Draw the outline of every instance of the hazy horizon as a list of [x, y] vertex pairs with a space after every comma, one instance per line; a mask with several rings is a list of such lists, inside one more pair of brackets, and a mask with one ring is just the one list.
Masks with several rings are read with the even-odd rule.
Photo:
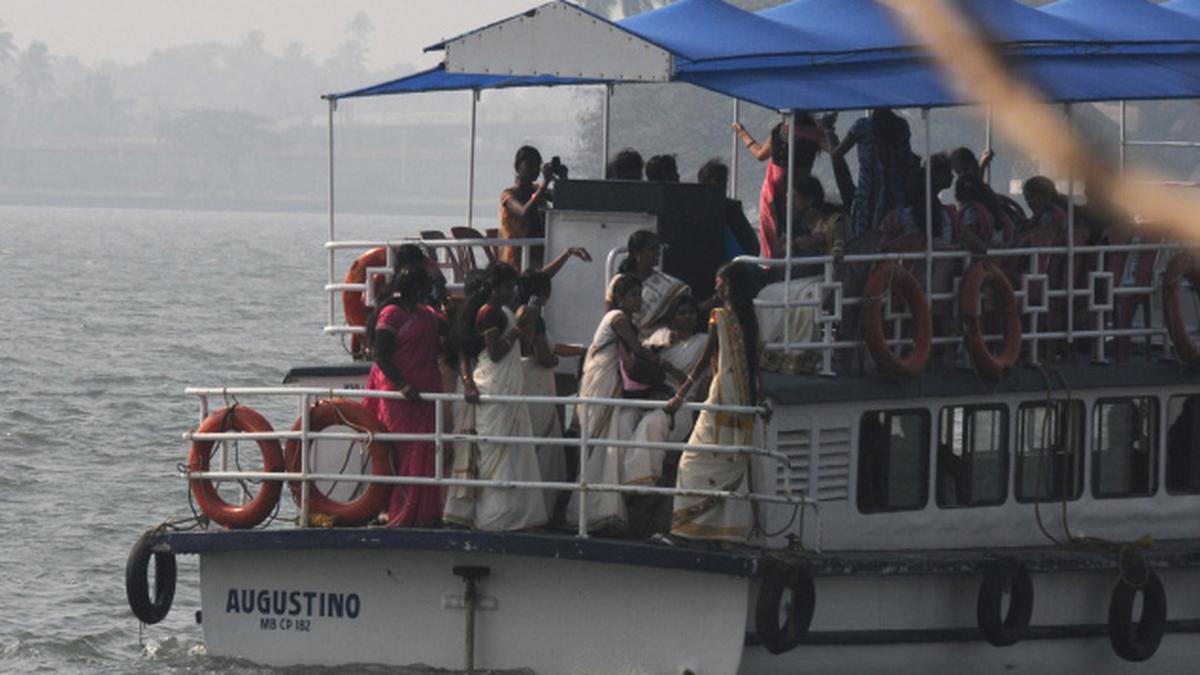
[[335, 2], [312, 0], [129, 0], [84, 1], [6, 0], [0, 14], [3, 29], [11, 33], [17, 49], [26, 49], [32, 41], [43, 41], [54, 55], [74, 56], [89, 67], [108, 62], [128, 66], [145, 59], [157, 50], [203, 42], [238, 43], [250, 32], [262, 32], [266, 50], [280, 54], [292, 43], [301, 43], [311, 57], [321, 61], [333, 55], [359, 11], [364, 13], [371, 23], [365, 64], [370, 70], [405, 65], [428, 67], [437, 63], [441, 54], [423, 54], [424, 46], [538, 5], [538, 0], [339, 0]]

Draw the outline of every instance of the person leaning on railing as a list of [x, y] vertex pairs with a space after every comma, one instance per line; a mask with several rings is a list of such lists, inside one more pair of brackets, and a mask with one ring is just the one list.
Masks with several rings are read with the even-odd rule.
[[[681, 407], [706, 364], [711, 361], [713, 377], [705, 404], [753, 407], [759, 402], [760, 386], [758, 326], [753, 307], [752, 272], [746, 264], [730, 263], [718, 270], [715, 289], [722, 305], [711, 311], [707, 344], [704, 353], [665, 408], [671, 415]], [[750, 501], [677, 495], [674, 500], [671, 536], [694, 540], [718, 541], [727, 544], [745, 543], [752, 533], [753, 511]], [[701, 450], [686, 450], [680, 459], [677, 488], [748, 492], [752, 456], [743, 452], [719, 453]], [[689, 445], [752, 446], [755, 427], [755, 415], [701, 410], [688, 441]]]
[[[391, 433], [432, 433], [435, 429], [435, 403], [421, 400], [421, 393], [436, 393], [442, 391], [442, 379], [438, 364], [438, 355], [443, 322], [438, 313], [427, 304], [432, 286], [427, 270], [418, 263], [398, 267], [393, 279], [392, 292], [373, 314], [368, 324], [368, 336], [372, 343], [374, 361], [367, 380], [367, 390], [397, 391], [405, 396], [405, 400], [368, 397], [364, 402]], [[441, 489], [437, 486], [397, 485], [392, 490], [386, 518], [389, 526], [430, 527], [441, 521], [442, 507]], [[393, 459], [398, 475], [435, 477], [436, 449], [432, 441], [399, 441], [394, 444], [396, 455]]]
[[[473, 391], [475, 400], [481, 395], [521, 395], [523, 391], [523, 371], [518, 343], [523, 332], [508, 305], [513, 301], [518, 274], [515, 269], [502, 261], [487, 266], [483, 279], [473, 284], [473, 293], [461, 307], [454, 326], [460, 358], [475, 363], [474, 368], [463, 374], [464, 392]], [[541, 490], [457, 486], [451, 489], [445, 505], [444, 519], [452, 524], [490, 531], [506, 531], [539, 528], [548, 522]], [[455, 443], [453, 475], [458, 478], [504, 481], [541, 481], [535, 449], [527, 445], [501, 440], [481, 440], [476, 443]], [[532, 433], [529, 412], [524, 402], [485, 402], [461, 407], [458, 412], [467, 418], [455, 420], [456, 430], [492, 438], [530, 437]]]

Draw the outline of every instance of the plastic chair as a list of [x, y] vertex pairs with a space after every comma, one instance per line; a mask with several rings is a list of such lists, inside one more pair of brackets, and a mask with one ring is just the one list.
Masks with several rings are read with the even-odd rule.
[[[460, 261], [467, 270], [478, 269], [478, 262], [475, 253], [475, 247], [467, 247], [459, 249]], [[484, 235], [477, 230], [469, 227], [452, 227], [451, 232], [454, 239], [458, 240], [479, 239], [483, 239]], [[494, 251], [490, 250], [493, 247], [485, 246], [480, 246], [486, 256], [489, 263], [494, 262], [496, 258]]]
[[[443, 269], [450, 269], [455, 282], [461, 282], [464, 278], [466, 269], [458, 251], [453, 248], [440, 248], [434, 247], [435, 254], [439, 252], [445, 253], [444, 258], [439, 254], [435, 258], [439, 267]], [[445, 240], [450, 239], [442, 230], [423, 230], [419, 233], [422, 240]]]

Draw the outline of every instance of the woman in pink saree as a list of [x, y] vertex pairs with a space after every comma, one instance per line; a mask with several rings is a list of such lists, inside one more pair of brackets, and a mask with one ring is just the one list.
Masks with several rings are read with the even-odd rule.
[[[441, 376], [437, 363], [441, 317], [426, 303], [431, 287], [431, 279], [421, 266], [405, 266], [398, 270], [393, 280], [393, 295], [381, 307], [371, 325], [374, 361], [368, 377], [367, 390], [401, 392], [406, 399], [367, 398], [365, 403], [391, 433], [432, 433], [435, 429], [435, 403], [421, 399], [421, 393], [436, 393], [442, 390]], [[398, 485], [393, 490], [387, 515], [389, 527], [431, 527], [440, 523], [443, 500], [440, 487], [431, 485]], [[395, 443], [395, 463], [397, 475], [434, 477], [437, 458], [433, 441], [404, 441]]]

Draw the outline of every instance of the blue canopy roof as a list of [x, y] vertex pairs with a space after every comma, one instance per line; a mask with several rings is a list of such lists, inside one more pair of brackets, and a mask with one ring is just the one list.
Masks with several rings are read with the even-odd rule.
[[[935, 65], [921, 54], [913, 40], [885, 7], [873, 0], [797, 0], [756, 13], [745, 12], [720, 0], [679, 0], [671, 5], [615, 23], [596, 16], [610, 30], [613, 25], [673, 54], [675, 79], [777, 110], [822, 110], [882, 107], [934, 107], [961, 103]], [[1012, 0], [958, 0], [993, 42], [1006, 45], [1005, 59], [1053, 102], [1200, 97], [1200, 0], [1173, 0], [1160, 7], [1145, 0], [1059, 0], [1043, 11]], [[594, 79], [457, 74], [438, 68], [359, 90], [329, 95], [333, 99], [409, 92], [604, 83]]]
[[527, 87], [598, 84], [603, 82], [593, 80], [547, 76], [527, 77], [519, 77], [496, 75], [448, 73], [440, 63], [439, 66], [390, 81], [346, 92], [327, 94], [323, 98], [334, 100], [349, 98], [411, 93], [493, 89]]
[[689, 61], [740, 57], [753, 55], [840, 51], [844, 48], [836, 42], [818, 36], [817, 32], [797, 26], [789, 26], [740, 9], [719, 0], [679, 0], [665, 7], [621, 20], [616, 24], [634, 34], [673, 53], [677, 58]]
[[1068, 21], [1080, 26], [1104, 40], [1114, 41], [1179, 42], [1200, 42], [1200, 20], [1168, 10], [1144, 0], [1058, 0], [1042, 7], [1039, 11]]

